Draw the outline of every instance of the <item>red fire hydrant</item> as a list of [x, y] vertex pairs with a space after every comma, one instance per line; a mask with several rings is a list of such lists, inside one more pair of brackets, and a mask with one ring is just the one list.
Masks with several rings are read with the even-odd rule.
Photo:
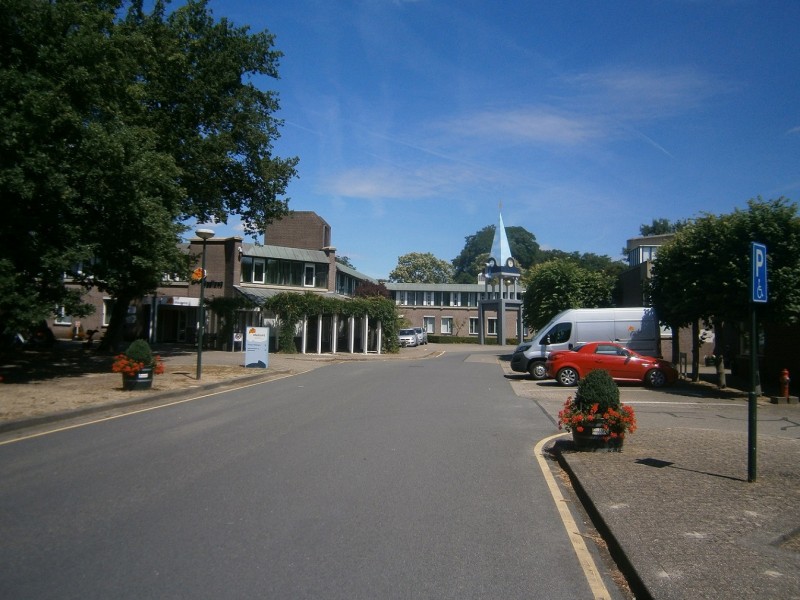
[[789, 397], [789, 386], [790, 380], [789, 373], [788, 369], [784, 368], [781, 373], [780, 379], [781, 391], [781, 396], [782, 396], [788, 399]]

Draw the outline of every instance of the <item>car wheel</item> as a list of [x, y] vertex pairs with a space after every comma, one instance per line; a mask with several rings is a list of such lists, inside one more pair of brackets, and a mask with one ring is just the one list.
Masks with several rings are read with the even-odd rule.
[[558, 383], [564, 386], [568, 387], [577, 385], [579, 377], [578, 372], [574, 369], [570, 367], [567, 367], [560, 369], [556, 375], [556, 379]]
[[665, 386], [667, 382], [667, 378], [663, 371], [656, 369], [651, 369], [646, 375], [645, 380], [647, 384], [651, 387], [655, 388], [659, 388]]
[[529, 373], [533, 379], [537, 380], [541, 380], [547, 378], [547, 372], [545, 367], [545, 363], [539, 361], [535, 361], [529, 364], [528, 369]]

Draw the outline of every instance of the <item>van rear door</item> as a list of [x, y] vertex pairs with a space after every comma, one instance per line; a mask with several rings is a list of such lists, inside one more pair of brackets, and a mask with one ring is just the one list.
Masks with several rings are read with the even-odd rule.
[[658, 355], [657, 332], [655, 320], [646, 316], [640, 320], [621, 320], [615, 321], [614, 336], [615, 341], [640, 354], [652, 356]]

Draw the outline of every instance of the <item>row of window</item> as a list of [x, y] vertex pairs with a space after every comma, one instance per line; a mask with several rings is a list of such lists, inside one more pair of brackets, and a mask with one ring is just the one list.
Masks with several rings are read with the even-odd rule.
[[654, 260], [657, 254], [659, 246], [640, 246], [633, 249], [628, 252], [628, 260], [629, 266], [635, 266], [650, 261]]
[[255, 283], [301, 287], [321, 288], [328, 289], [328, 264], [308, 263], [272, 258], [260, 258], [244, 256], [241, 261], [241, 283]]
[[[466, 324], [464, 320], [458, 321], [453, 317], [440, 317], [440, 334], [461, 336], [466, 334], [460, 329]], [[423, 317], [423, 327], [428, 334], [436, 334], [436, 317], [428, 316]], [[479, 317], [469, 317], [467, 335], [479, 335]], [[497, 318], [492, 317], [488, 317], [486, 335], [497, 335]]]
[[[480, 299], [500, 299], [500, 292], [460, 292], [438, 291], [394, 291], [393, 295], [396, 305], [407, 306], [430, 306], [453, 307], [477, 307]], [[515, 299], [521, 300], [521, 294], [517, 294]], [[504, 292], [504, 297], [509, 298]], [[511, 297], [515, 296], [512, 292]]]

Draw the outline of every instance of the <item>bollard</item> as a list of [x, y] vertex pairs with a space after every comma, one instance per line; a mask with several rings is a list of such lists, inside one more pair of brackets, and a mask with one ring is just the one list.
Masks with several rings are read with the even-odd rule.
[[789, 373], [788, 369], [784, 368], [781, 373], [780, 379], [780, 383], [781, 389], [780, 395], [788, 400], [789, 398], [789, 386], [790, 380]]

